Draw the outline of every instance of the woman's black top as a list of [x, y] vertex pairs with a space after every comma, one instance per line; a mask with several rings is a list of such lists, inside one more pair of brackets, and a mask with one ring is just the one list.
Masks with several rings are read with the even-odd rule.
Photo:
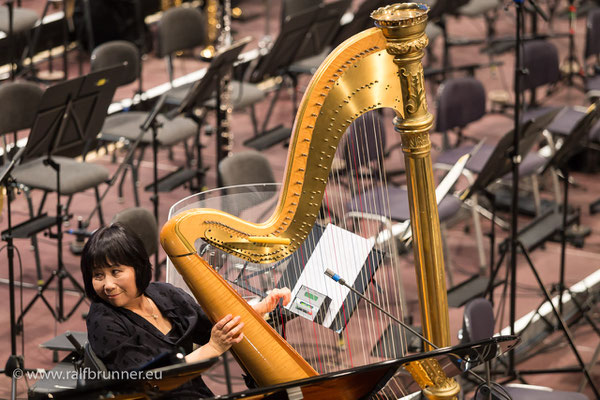
[[[175, 352], [183, 349], [187, 355], [192, 351], [194, 343], [201, 345], [209, 342], [212, 324], [194, 299], [182, 290], [167, 283], [153, 283], [149, 285], [144, 294], [152, 299], [161, 312], [171, 323], [172, 329], [165, 335], [144, 318], [129, 310], [102, 302], [92, 302], [87, 318], [88, 340], [93, 350], [109, 370], [129, 371], [137, 369], [165, 352]], [[200, 376], [181, 386], [167, 396], [179, 399], [190, 398], [213, 397], [212, 393]]]

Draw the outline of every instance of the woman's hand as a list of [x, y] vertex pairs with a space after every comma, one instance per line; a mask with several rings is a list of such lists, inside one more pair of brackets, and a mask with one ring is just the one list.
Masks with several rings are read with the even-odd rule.
[[276, 288], [269, 292], [267, 297], [252, 307], [260, 314], [265, 314], [270, 312], [274, 310], [278, 303], [281, 298], [284, 306], [290, 302], [291, 298], [291, 291], [286, 287], [282, 288]]
[[211, 331], [211, 337], [208, 344], [221, 354], [228, 350], [233, 344], [240, 343], [244, 336], [242, 330], [244, 324], [241, 320], [240, 316], [233, 317], [230, 313], [214, 325]]
[[240, 316], [233, 317], [230, 313], [215, 324], [211, 331], [211, 336], [208, 343], [202, 346], [189, 354], [185, 358], [186, 362], [195, 362], [206, 359], [219, 356], [228, 350], [233, 344], [240, 343], [244, 337], [242, 330], [244, 324], [241, 320]]

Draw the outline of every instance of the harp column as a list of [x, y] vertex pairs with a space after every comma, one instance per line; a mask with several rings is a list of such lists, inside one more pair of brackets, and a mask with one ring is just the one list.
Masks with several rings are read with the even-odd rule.
[[387, 52], [394, 56], [394, 62], [398, 68], [398, 78], [401, 83], [404, 115], [397, 115], [394, 122], [396, 131], [400, 133], [406, 168], [411, 219], [414, 244], [414, 254], [421, 307], [422, 324], [424, 335], [437, 346], [444, 347], [450, 345], [449, 321], [441, 235], [430, 152], [431, 146], [429, 131], [433, 124], [433, 116], [428, 112], [425, 94], [423, 69], [421, 62], [428, 39], [424, 32], [427, 21], [427, 6], [413, 3], [404, 3], [381, 8], [372, 13], [372, 17], [387, 39]]
[[[431, 342], [440, 347], [450, 346], [449, 318], [440, 226], [430, 152], [431, 146], [429, 131], [433, 124], [433, 116], [428, 112], [425, 94], [423, 69], [421, 62], [428, 39], [425, 33], [428, 9], [424, 4], [404, 3], [381, 8], [375, 11], [371, 15], [387, 40], [387, 52], [393, 56], [398, 69], [403, 105], [403, 115], [398, 112], [394, 122], [396, 131], [400, 133], [406, 168], [417, 280], [418, 285], [423, 333]], [[422, 388], [425, 395], [430, 399], [443, 400], [454, 399], [461, 389], [455, 380], [447, 377], [441, 367], [435, 359], [427, 359], [420, 362], [411, 363], [405, 367]]]

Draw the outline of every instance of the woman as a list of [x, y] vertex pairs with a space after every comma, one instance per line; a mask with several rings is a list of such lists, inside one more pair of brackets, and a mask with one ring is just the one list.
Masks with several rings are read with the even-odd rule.
[[[122, 225], [118, 223], [98, 229], [85, 245], [81, 260], [81, 267], [86, 293], [92, 301], [87, 319], [88, 340], [93, 350], [110, 370], [136, 370], [163, 353], [184, 350], [186, 362], [193, 362], [221, 355], [233, 345], [243, 339], [243, 323], [238, 316], [228, 315], [213, 325], [193, 298], [182, 290], [167, 283], [150, 282], [152, 269], [148, 256], [140, 239]], [[214, 396], [199, 376], [176, 390], [177, 398], [193, 398]], [[272, 311], [280, 300], [286, 305], [290, 299], [290, 289], [274, 289], [265, 299], [252, 307], [261, 314]], [[201, 345], [192, 352], [193, 344]]]

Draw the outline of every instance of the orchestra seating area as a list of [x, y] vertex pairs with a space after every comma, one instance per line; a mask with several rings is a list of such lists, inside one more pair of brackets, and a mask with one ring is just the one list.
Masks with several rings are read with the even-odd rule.
[[[40, 381], [10, 378], [16, 354], [26, 369], [52, 369], [84, 354], [63, 338], [70, 331], [84, 344], [89, 300], [83, 296], [79, 254], [90, 233], [135, 208], [152, 217], [150, 227], [139, 228], [147, 235], [164, 227], [174, 204], [193, 194], [231, 185], [283, 183], [290, 150], [296, 150], [289, 137], [302, 99], [325, 56], [351, 36], [373, 26], [368, 13], [392, 2], [368, 0], [226, 0], [183, 1], [179, 0], [23, 0], [0, 3], [0, 178], [10, 171], [0, 185], [0, 301], [5, 305], [0, 316], [0, 369], [0, 398], [48, 398]], [[401, 97], [405, 108], [427, 106], [434, 119], [430, 133], [434, 180], [439, 183], [463, 153], [472, 152], [470, 161], [446, 188], [447, 198], [438, 201], [441, 243], [424, 245], [428, 251], [443, 251], [451, 345], [465, 343], [467, 303], [492, 291], [494, 334], [520, 334], [521, 342], [512, 355], [492, 364], [495, 382], [540, 385], [565, 393], [556, 397], [529, 397], [510, 390], [512, 398], [600, 399], [600, 179], [600, 113], [591, 108], [600, 98], [600, 2], [596, 0], [541, 0], [520, 2], [488, 0], [423, 0], [431, 9], [422, 75], [405, 75], [408, 87], [423, 78], [425, 93], [405, 92]], [[415, 244], [402, 222], [410, 218], [406, 184], [424, 182], [404, 163], [401, 134], [395, 130], [393, 111], [370, 112], [373, 123], [357, 120], [348, 131], [360, 153], [381, 145], [364, 164], [352, 169], [352, 146], [342, 141], [328, 176], [342, 188], [339, 194], [329, 185], [320, 216], [329, 222], [347, 220], [338, 203], [361, 215], [351, 222], [339, 222], [346, 229], [378, 225], [374, 240], [389, 235], [381, 258], [395, 259], [395, 271], [381, 269], [363, 290], [374, 296], [397, 290], [380, 275], [397, 275], [405, 308], [399, 312], [409, 324], [422, 333]], [[361, 200], [347, 194], [366, 182], [366, 176], [393, 189], [402, 198], [387, 198], [391, 222], [404, 229], [392, 239], [376, 217], [364, 217]], [[241, 370], [231, 353], [202, 375], [215, 394], [246, 390]], [[342, 329], [330, 352], [338, 356], [368, 341], [351, 337]], [[167, 281], [166, 254], [154, 237], [154, 280]], [[457, 377], [465, 399], [473, 398], [477, 385], [468, 374]], [[510, 133], [516, 125], [525, 138], [519, 142], [527, 151], [516, 157]], [[557, 319], [543, 292], [557, 300], [561, 285], [565, 290]], [[377, 132], [378, 140], [356, 136], [360, 123]], [[48, 160], [60, 160], [61, 180], [57, 197], [56, 170]], [[515, 34], [518, 25], [523, 28], [521, 53], [516, 52]], [[291, 335], [290, 343], [302, 348], [309, 339]], [[418, 338], [409, 345], [413, 352], [423, 351]], [[515, 76], [522, 76], [519, 95], [515, 95]], [[373, 82], [383, 73], [374, 65]], [[265, 203], [275, 210], [276, 202], [269, 197]]]

